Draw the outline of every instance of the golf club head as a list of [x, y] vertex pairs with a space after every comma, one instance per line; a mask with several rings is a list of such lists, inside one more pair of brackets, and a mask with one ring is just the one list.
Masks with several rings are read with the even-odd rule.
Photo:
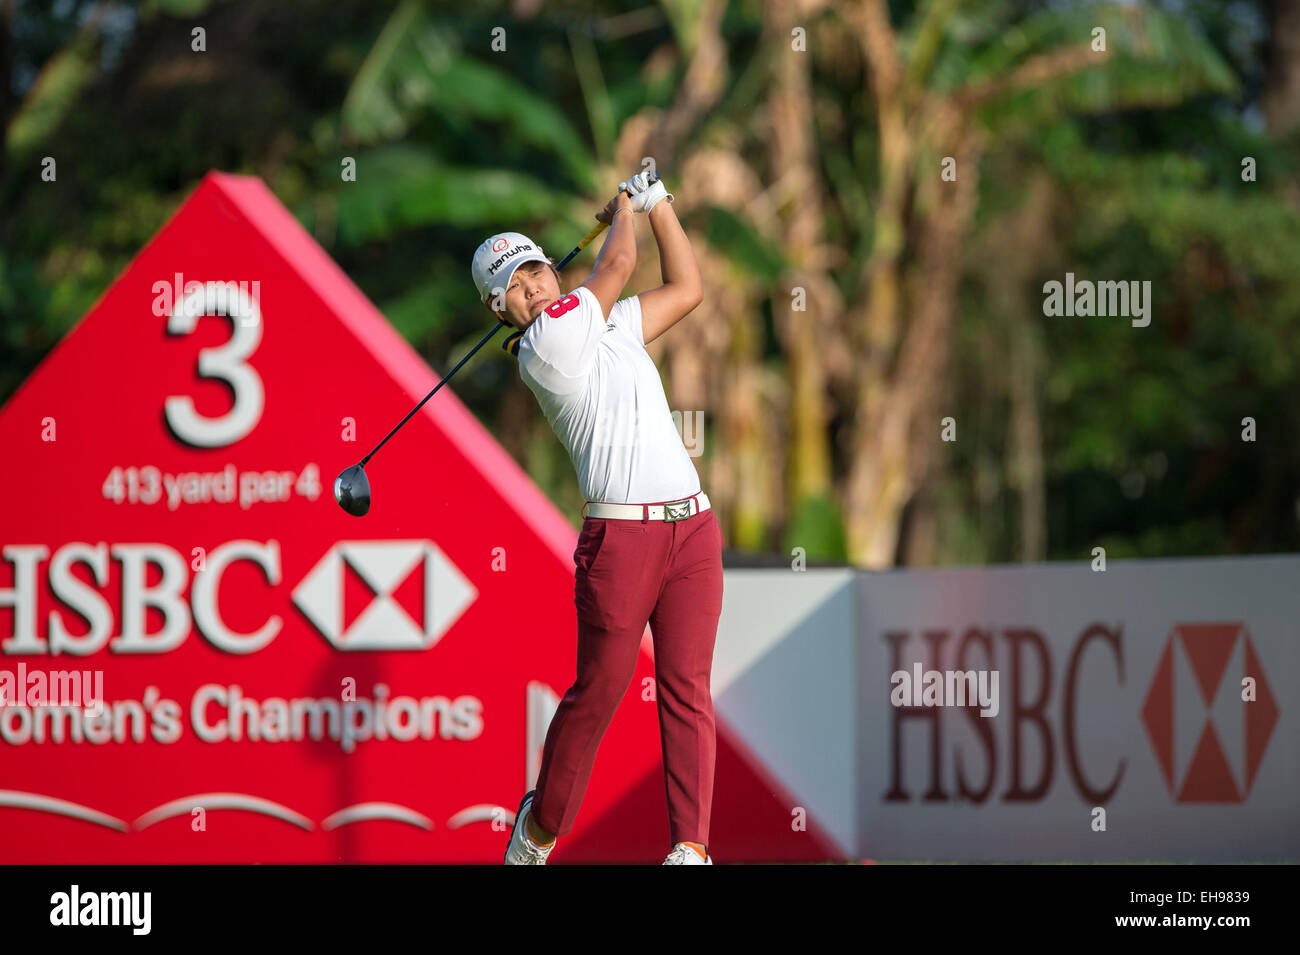
[[334, 495], [339, 505], [348, 513], [356, 517], [364, 516], [370, 508], [371, 494], [368, 479], [361, 465], [357, 464], [346, 469], [339, 474], [334, 485]]

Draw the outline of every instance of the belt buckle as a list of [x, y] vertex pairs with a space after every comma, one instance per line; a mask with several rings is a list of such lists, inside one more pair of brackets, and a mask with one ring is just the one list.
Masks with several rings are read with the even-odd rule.
[[691, 517], [690, 498], [682, 501], [667, 503], [664, 507], [664, 518], [665, 522], [673, 522], [685, 519]]

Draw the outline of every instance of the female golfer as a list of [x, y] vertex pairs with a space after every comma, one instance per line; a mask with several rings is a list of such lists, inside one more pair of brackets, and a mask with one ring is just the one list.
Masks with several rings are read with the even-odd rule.
[[[653, 637], [657, 702], [672, 848], [664, 864], [713, 864], [707, 852], [714, 780], [715, 726], [709, 682], [722, 597], [721, 530], [672, 418], [657, 369], [644, 348], [701, 303], [702, 287], [695, 257], [662, 183], [642, 173], [625, 183], [597, 219], [609, 223], [608, 236], [585, 283], [563, 295], [552, 262], [533, 241], [516, 232], [488, 238], [475, 253], [472, 269], [480, 294], [500, 321], [518, 330], [505, 343], [518, 357], [520, 374], [571, 457], [586, 504], [574, 559], [577, 620], [577, 679], [565, 693], [549, 727], [536, 786], [521, 801], [505, 855], [506, 864], [545, 864], [557, 838], [571, 832], [592, 770], [597, 748], [632, 678], [647, 621]], [[647, 216], [659, 250], [663, 285], [620, 300], [636, 262], [635, 215]]]

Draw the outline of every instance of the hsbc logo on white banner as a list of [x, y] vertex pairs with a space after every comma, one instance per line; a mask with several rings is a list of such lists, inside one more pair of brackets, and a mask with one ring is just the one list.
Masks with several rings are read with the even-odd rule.
[[[1090, 805], [1103, 805], [1115, 796], [1125, 775], [1129, 757], [1115, 747], [1109, 761], [1099, 758], [1099, 746], [1090, 761], [1083, 759], [1096, 728], [1080, 715], [1086, 696], [1099, 685], [1084, 679], [1088, 655], [1094, 653], [1099, 664], [1113, 665], [1117, 689], [1126, 681], [1123, 628], [1095, 621], [1068, 644], [1053, 640], [1035, 627], [1004, 627], [1000, 632], [973, 626], [961, 632], [932, 627], [919, 634], [928, 648], [926, 669], [972, 671], [971, 657], [995, 663], [1001, 643], [1010, 677], [1009, 700], [1002, 724], [1008, 731], [1002, 740], [992, 726], [981, 726], [977, 704], [956, 710], [975, 727], [974, 743], [965, 752], [983, 750], [984, 778], [969, 767], [979, 764], [957, 747], [945, 746], [942, 709], [917, 705], [891, 707], [891, 770], [885, 803], [913, 801], [915, 792], [905, 785], [903, 723], [928, 723], [931, 731], [928, 787], [920, 798], [927, 802], [954, 799], [980, 804], [994, 798], [1000, 764], [1009, 766], [1001, 802], [1038, 803], [1046, 799], [1057, 779], [1057, 753], [1076, 792]], [[1253, 787], [1281, 711], [1245, 622], [1176, 623], [1165, 643], [1139, 714], [1168, 790], [1177, 803], [1242, 803]], [[909, 630], [893, 630], [882, 633], [891, 655], [886, 675], [915, 665], [917, 650], [910, 659], [904, 649], [913, 635]], [[944, 755], [952, 753], [956, 788], [945, 788]], [[1023, 742], [1035, 735], [1043, 755], [1035, 762]], [[1253, 696], [1248, 703], [1242, 697], [1245, 677], [1251, 680]]]
[[[292, 592], [295, 605], [332, 645], [339, 650], [422, 650], [432, 647], [477, 597], [476, 589], [434, 543], [427, 540], [404, 541], [341, 542], [330, 549]], [[374, 591], [374, 600], [345, 628], [344, 577], [349, 567]], [[417, 574], [423, 578], [423, 620], [416, 620], [394, 598], [395, 591]]]
[[[1176, 624], [1167, 638], [1140, 715], [1169, 791], [1179, 803], [1243, 803], [1251, 791], [1281, 712], [1254, 643], [1243, 622]], [[1243, 686], [1249, 681], [1252, 685], [1249, 700]]]

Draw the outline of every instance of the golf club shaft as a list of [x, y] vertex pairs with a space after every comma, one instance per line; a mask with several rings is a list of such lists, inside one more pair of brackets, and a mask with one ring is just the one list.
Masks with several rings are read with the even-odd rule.
[[[373, 456], [431, 397], [484, 345], [504, 327], [499, 322], [454, 366], [416, 406], [360, 461], [362, 468]], [[608, 223], [600, 222], [557, 265], [557, 270], [561, 269], [607, 227]]]
[[608, 227], [608, 223], [600, 222], [567, 254], [563, 257], [556, 267], [557, 271], [563, 269], [574, 256], [575, 256], [600, 234], [604, 229]]

